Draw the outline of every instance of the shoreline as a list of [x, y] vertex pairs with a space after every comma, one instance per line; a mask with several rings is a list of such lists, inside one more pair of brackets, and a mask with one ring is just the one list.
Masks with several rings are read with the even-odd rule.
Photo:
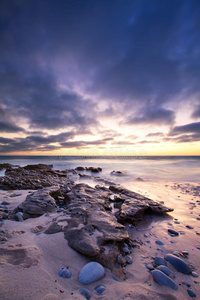
[[[162, 257], [166, 254], [176, 251], [180, 253], [184, 251], [188, 252], [187, 257], [183, 258], [186, 263], [192, 265], [194, 273], [200, 274], [199, 258], [200, 244], [200, 236], [197, 234], [200, 230], [199, 212], [198, 211], [200, 200], [199, 194], [194, 195], [199, 189], [199, 183], [170, 183], [165, 181], [161, 182], [142, 182], [136, 181], [132, 190], [167, 206], [174, 206], [174, 211], [169, 213], [165, 216], [152, 215], [145, 215], [144, 220], [134, 226], [126, 222], [125, 226], [131, 237], [135, 242], [131, 255], [133, 263], [126, 266], [126, 281], [114, 281], [112, 273], [109, 269], [105, 267], [106, 275], [101, 279], [85, 287], [91, 291], [92, 297], [89, 299], [164, 299], [189, 299], [187, 288], [182, 282], [187, 282], [199, 298], [200, 292], [200, 283], [198, 278], [180, 273], [168, 263], [168, 267], [173, 270], [176, 277], [174, 280], [178, 286], [178, 290], [173, 290], [154, 281], [146, 266], [152, 267], [156, 256]], [[81, 254], [70, 248], [62, 232], [47, 235], [44, 232], [52, 221], [58, 216], [62, 217], [63, 212], [56, 212], [35, 218], [30, 218], [22, 222], [18, 222], [10, 220], [5, 220], [1, 227], [1, 231], [7, 232], [7, 241], [0, 245], [0, 251], [4, 250], [0, 266], [3, 271], [1, 277], [1, 299], [11, 300], [16, 299], [85, 299], [78, 290], [83, 287], [78, 281], [78, 275], [81, 269], [90, 260]], [[1, 199], [9, 201], [13, 208], [24, 200], [29, 190], [0, 191]], [[68, 279], [63, 279], [58, 276], [59, 269], [67, 265], [71, 269], [72, 277]], [[102, 295], [98, 295], [94, 289], [98, 284], [103, 284], [107, 289]], [[179, 236], [172, 236], [168, 235], [168, 229], [173, 229], [179, 232]], [[157, 240], [161, 241], [164, 245], [155, 244]], [[11, 194], [21, 194], [21, 196], [11, 197]]]

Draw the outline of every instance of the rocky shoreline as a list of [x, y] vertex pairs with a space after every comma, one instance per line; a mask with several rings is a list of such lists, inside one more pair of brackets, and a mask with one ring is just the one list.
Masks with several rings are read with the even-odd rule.
[[[45, 165], [41, 164], [22, 167], [16, 167], [6, 164], [6, 166], [1, 165], [0, 168], [6, 167], [5, 176], [1, 178], [0, 189], [5, 190], [28, 189], [37, 190], [27, 195], [26, 200], [12, 211], [9, 210], [9, 206], [5, 206], [1, 213], [1, 219], [12, 219], [18, 221], [22, 221], [29, 218], [35, 218], [47, 213], [63, 212], [66, 217], [62, 219], [68, 223], [63, 229], [65, 238], [66, 238], [70, 247], [91, 259], [100, 263], [104, 266], [110, 268], [115, 276], [119, 279], [125, 278], [125, 266], [130, 260], [129, 254], [132, 252], [133, 242], [130, 238], [124, 224], [127, 223], [136, 225], [141, 220], [145, 212], [161, 213], [162, 214], [173, 210], [166, 207], [161, 204], [139, 194], [126, 189], [113, 183], [107, 187], [104, 185], [97, 185], [93, 188], [83, 183], [77, 184], [72, 180], [70, 174], [77, 174], [84, 169], [79, 167], [75, 170], [69, 170], [63, 171], [53, 170], [51, 165]], [[58, 220], [55, 219], [47, 232], [54, 233], [61, 231]], [[86, 169], [95, 173], [101, 171], [101, 168], [91, 168]]]
[[[71, 248], [93, 263], [86, 264], [79, 281], [82, 285], [89, 284], [103, 277], [105, 273], [103, 268], [110, 269], [114, 280], [122, 282], [128, 278], [127, 273], [128, 266], [132, 264], [133, 260], [136, 268], [135, 255], [147, 247], [151, 247], [150, 234], [145, 233], [141, 240], [137, 237], [140, 232], [139, 224], [143, 220], [153, 220], [161, 215], [163, 219], [167, 219], [167, 213], [174, 210], [165, 206], [163, 201], [153, 201], [150, 197], [134, 192], [119, 185], [96, 176], [103, 169], [91, 167], [87, 168], [79, 167], [75, 169], [61, 171], [53, 169], [53, 166], [41, 164], [22, 167], [6, 164], [0, 165], [0, 169], [5, 169], [5, 176], [0, 177], [0, 189], [9, 193], [8, 201], [1, 201], [0, 206], [0, 224], [2, 228], [6, 219], [23, 225], [29, 220], [35, 220], [35, 227], [31, 227], [31, 232], [37, 236], [42, 233], [53, 238], [61, 233]], [[145, 262], [145, 267], [151, 277], [158, 286], [165, 286], [175, 292], [178, 288], [173, 270], [190, 275], [194, 278], [198, 276], [193, 266], [186, 263], [181, 257], [188, 258], [188, 254], [183, 251], [168, 251], [162, 256], [156, 255], [152, 257], [142, 255], [143, 259], [149, 260], [149, 263]], [[14, 207], [9, 202], [9, 198], [20, 198], [20, 191], [26, 193], [26, 197]], [[64, 266], [57, 274], [62, 278], [71, 278], [71, 270]], [[79, 177], [87, 177], [98, 183], [93, 187], [78, 181]], [[182, 233], [176, 230], [170, 225], [166, 233], [169, 237], [179, 237]], [[10, 233], [2, 230], [0, 236], [1, 244], [5, 244], [10, 238]], [[162, 253], [164, 242], [155, 236], [156, 251]], [[80, 293], [84, 298], [91, 299], [91, 292], [86, 288], [81, 288]], [[99, 295], [105, 292], [106, 286], [100, 285], [94, 288]], [[42, 217], [49, 219], [45, 226], [36, 223]], [[7, 255], [11, 250], [4, 246], [2, 254]], [[194, 297], [195, 293], [190, 289], [188, 284], [188, 296]], [[173, 265], [172, 271], [166, 263]], [[180, 224], [176, 218], [174, 224]], [[193, 188], [196, 194], [198, 188]], [[25, 233], [22, 229], [19, 234]], [[187, 185], [186, 195], [189, 189]]]

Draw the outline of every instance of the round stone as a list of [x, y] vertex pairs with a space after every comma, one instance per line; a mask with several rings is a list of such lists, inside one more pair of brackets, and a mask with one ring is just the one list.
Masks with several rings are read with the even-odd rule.
[[102, 265], [96, 262], [89, 262], [83, 267], [79, 274], [79, 282], [82, 284], [89, 284], [96, 281], [100, 279], [105, 275], [105, 271]]
[[164, 243], [162, 241], [158, 240], [156, 240], [155, 243], [159, 245], [164, 245]]
[[103, 294], [103, 293], [106, 289], [107, 288], [103, 285], [99, 285], [95, 287], [95, 291], [99, 294]]
[[79, 290], [82, 296], [83, 296], [88, 300], [91, 298], [91, 293], [88, 289], [84, 288], [82, 288]]
[[191, 297], [196, 297], [196, 295], [191, 289], [187, 289], [188, 295]]
[[71, 276], [71, 271], [67, 268], [62, 268], [58, 273], [59, 276], [63, 278], [70, 278]]
[[155, 260], [156, 265], [159, 265], [157, 266], [162, 265], [166, 266], [167, 264], [165, 259], [161, 257], [155, 257], [154, 262]]

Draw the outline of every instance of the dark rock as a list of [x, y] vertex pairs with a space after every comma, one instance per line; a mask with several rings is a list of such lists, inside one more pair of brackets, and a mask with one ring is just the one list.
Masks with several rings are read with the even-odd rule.
[[75, 170], [80, 171], [84, 171], [85, 169], [85, 167], [79, 166], [75, 168]]
[[107, 288], [103, 285], [99, 285], [95, 287], [95, 291], [99, 294], [101, 294], [99, 295], [103, 294], [106, 289]]
[[172, 278], [175, 278], [175, 276], [173, 272], [174, 271], [172, 271], [167, 267], [164, 265], [159, 265], [156, 269], [161, 271], [166, 274], [166, 275], [170, 277], [171, 274]]
[[58, 273], [59, 276], [63, 278], [70, 278], [71, 276], [71, 271], [67, 268], [62, 268]]
[[192, 286], [187, 282], [183, 281], [182, 284], [188, 287]]
[[165, 207], [159, 203], [139, 194], [126, 189], [120, 186], [115, 185], [111, 185], [109, 188], [112, 192], [120, 194], [120, 196], [125, 195], [125, 200], [122, 205], [120, 210], [116, 215], [118, 222], [124, 223], [126, 222], [130, 222], [136, 224], [140, 221], [141, 221], [144, 213], [148, 211], [151, 211], [157, 213], [165, 213], [171, 211], [173, 211], [173, 209]]
[[79, 274], [79, 281], [80, 283], [86, 285], [84, 284], [89, 284], [93, 282], [97, 281], [103, 277], [104, 277], [105, 273], [105, 271], [102, 265], [96, 262], [89, 262], [82, 268]]
[[86, 170], [89, 171], [94, 172], [92, 173], [97, 173], [102, 171], [102, 168], [98, 167], [97, 168], [93, 167], [86, 167]]
[[164, 245], [164, 243], [162, 241], [158, 240], [156, 240], [155, 243], [159, 245]]
[[48, 212], [56, 212], [57, 210], [57, 206], [55, 200], [53, 196], [55, 197], [60, 194], [60, 190], [59, 186], [53, 186], [51, 187], [42, 189], [35, 192], [31, 194], [27, 195], [26, 200], [15, 209], [14, 212], [20, 212], [20, 211], [24, 213], [29, 217], [37, 217], [42, 215]]
[[187, 289], [188, 295], [191, 297], [196, 297], [196, 295], [191, 289]]
[[132, 260], [131, 256], [127, 255], [125, 257], [127, 264], [132, 264]]
[[173, 236], [178, 236], [180, 234], [176, 231], [171, 229], [168, 229], [168, 233]]
[[159, 265], [167, 266], [166, 260], [164, 258], [160, 257], [155, 257], [154, 262], [155, 260], [156, 265], [160, 266]]
[[9, 205], [10, 203], [6, 201], [4, 201], [0, 204], [3, 205]]
[[90, 299], [92, 295], [91, 294], [91, 293], [88, 289], [84, 288], [82, 288], [79, 290], [82, 296], [83, 296], [88, 300]]
[[190, 229], [194, 229], [195, 228], [189, 225], [186, 225], [186, 228]]
[[59, 232], [62, 231], [62, 226], [61, 226], [58, 224], [53, 222], [44, 233], [47, 234], [54, 234]]
[[178, 287], [175, 282], [162, 272], [158, 270], [154, 270], [150, 272], [153, 277], [155, 281], [161, 285], [169, 286], [171, 288], [175, 290], [179, 289], [178, 288]]
[[8, 163], [2, 163], [4, 164], [0, 164], [0, 170], [2, 170], [12, 168], [12, 165]]
[[166, 260], [176, 268], [176, 270], [177, 270], [182, 273], [186, 274], [190, 274], [192, 272], [190, 268], [184, 261], [172, 254], [166, 254], [165, 257]]
[[114, 171], [114, 170], [109, 174], [117, 176], [121, 176], [124, 175], [123, 172], [119, 171]]

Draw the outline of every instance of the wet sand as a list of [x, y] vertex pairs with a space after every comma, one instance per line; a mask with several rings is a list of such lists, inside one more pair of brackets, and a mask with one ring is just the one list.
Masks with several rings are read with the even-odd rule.
[[[178, 290], [173, 290], [169, 287], [161, 286], [153, 280], [152, 276], [147, 268], [147, 265], [151, 267], [156, 256], [164, 257], [168, 253], [187, 251], [188, 255], [183, 259], [196, 273], [200, 275], [200, 266], [199, 262], [200, 254], [200, 220], [197, 220], [200, 216], [200, 195], [199, 184], [194, 183], [155, 182], [151, 181], [145, 182], [136, 181], [127, 183], [125, 187], [142, 194], [156, 201], [164, 202], [166, 206], [173, 207], [174, 211], [165, 216], [147, 215], [136, 227], [126, 223], [129, 234], [136, 241], [131, 255], [133, 263], [126, 266], [126, 281], [117, 281], [113, 279], [111, 271], [105, 267], [106, 272], [105, 277], [94, 283], [84, 286], [79, 283], [78, 276], [81, 269], [89, 260], [69, 247], [62, 232], [49, 235], [43, 233], [58, 213], [46, 215], [33, 219], [28, 219], [23, 222], [5, 220], [0, 229], [6, 238], [0, 245], [0, 283], [0, 299], [10, 300], [33, 299], [85, 299], [79, 292], [80, 288], [85, 287], [91, 291], [92, 295], [91, 299], [178, 299], [191, 299], [183, 282], [190, 283], [191, 289], [196, 295], [197, 300], [200, 296], [200, 277], [195, 277], [178, 272], [168, 262], [168, 266], [173, 271], [176, 277], [174, 280], [178, 286]], [[28, 191], [0, 191], [0, 200], [10, 202], [10, 207], [14, 208], [26, 198]], [[58, 276], [58, 271], [63, 267], [68, 267], [72, 273], [71, 279], [64, 279]], [[103, 284], [107, 289], [102, 295], [98, 295], [94, 289], [98, 284]], [[167, 229], [173, 229], [178, 232], [179, 236], [170, 236]], [[159, 240], [165, 245], [159, 245], [155, 242]], [[14, 194], [21, 194], [21, 196], [9, 197]]]

